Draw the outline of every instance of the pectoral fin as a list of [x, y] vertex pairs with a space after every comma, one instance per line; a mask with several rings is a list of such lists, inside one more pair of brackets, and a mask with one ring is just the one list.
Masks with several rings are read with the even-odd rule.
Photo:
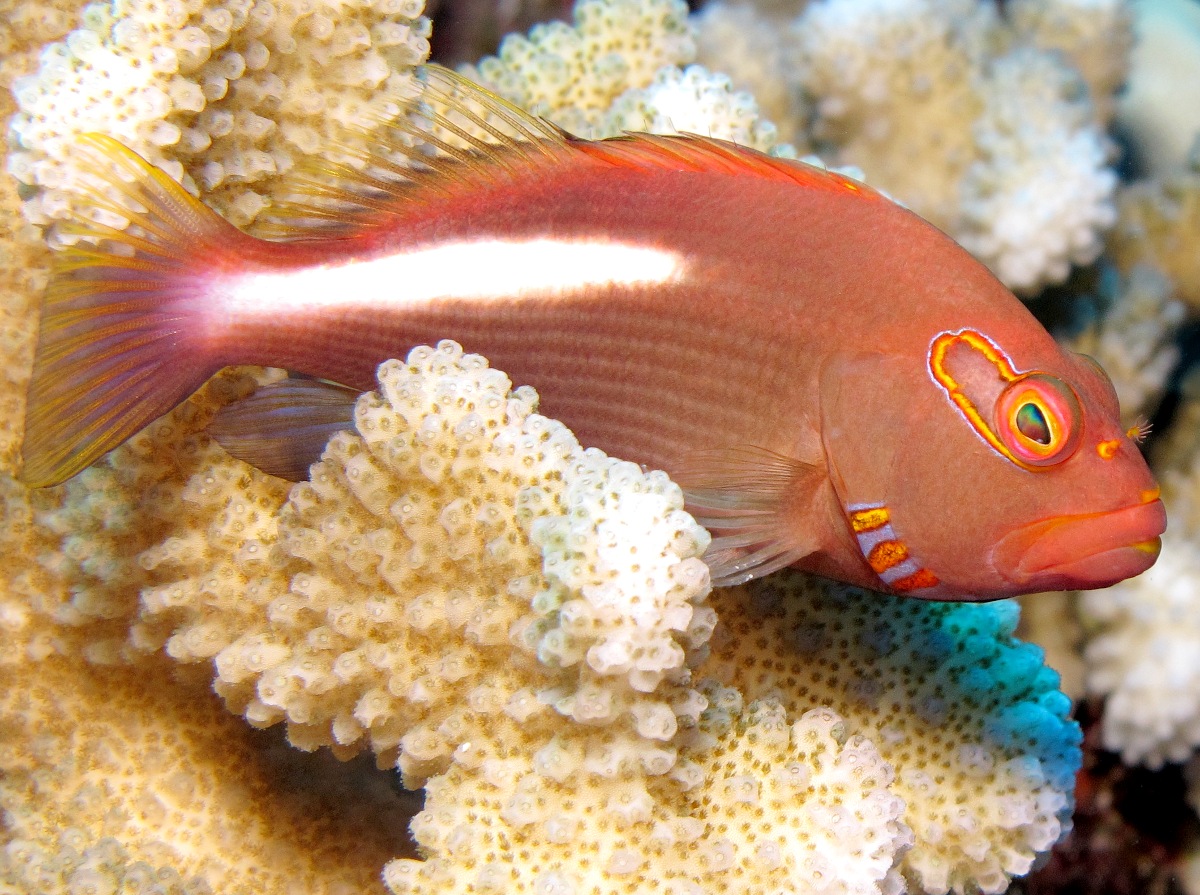
[[325, 380], [291, 377], [258, 389], [253, 395], [225, 406], [210, 425], [209, 432], [218, 443], [233, 456], [269, 474], [293, 481], [307, 479], [309, 467], [320, 458], [325, 446], [334, 433], [353, 427], [354, 405], [359, 395], [358, 391]]
[[683, 489], [688, 508], [699, 522], [715, 534], [705, 557], [715, 586], [730, 586], [763, 576], [798, 561], [819, 547], [818, 514], [809, 512], [811, 503], [826, 476], [822, 468], [758, 447], [742, 445], [690, 454], [673, 469], [673, 477]]

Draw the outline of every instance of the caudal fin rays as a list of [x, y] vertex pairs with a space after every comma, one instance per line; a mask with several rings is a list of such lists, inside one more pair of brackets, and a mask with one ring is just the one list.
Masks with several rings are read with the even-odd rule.
[[101, 134], [80, 136], [78, 169], [95, 184], [86, 197], [96, 220], [78, 219], [61, 227], [59, 235], [77, 241], [56, 252], [50, 284], [43, 302], [38, 341], [26, 410], [22, 480], [32, 487], [53, 486], [71, 477], [171, 409], [204, 382], [218, 366], [209, 355], [205, 325], [206, 271], [224, 253], [238, 250], [236, 244], [249, 239], [185, 191], [179, 184], [120, 143]]

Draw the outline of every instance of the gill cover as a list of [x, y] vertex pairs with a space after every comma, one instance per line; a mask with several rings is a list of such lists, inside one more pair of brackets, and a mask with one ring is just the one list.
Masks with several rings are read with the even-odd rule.
[[1032, 471], [1057, 465], [1068, 459], [1078, 448], [1083, 430], [1082, 410], [1079, 399], [1069, 385], [1051, 374], [1038, 371], [1017, 372], [1008, 357], [989, 339], [975, 330], [940, 333], [931, 344], [929, 355], [930, 373], [973, 429], [990, 447], [1017, 466]]

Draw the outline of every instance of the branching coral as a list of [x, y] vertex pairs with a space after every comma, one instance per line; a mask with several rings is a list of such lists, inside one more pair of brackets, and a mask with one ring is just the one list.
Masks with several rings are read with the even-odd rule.
[[764, 151], [776, 149], [777, 139], [775, 127], [761, 116], [755, 99], [748, 93], [734, 90], [731, 80], [723, 74], [712, 74], [697, 64], [682, 70], [671, 67], [662, 68], [648, 87], [626, 91], [614, 102], [601, 127], [604, 132], [613, 135], [626, 131], [647, 131], [655, 133], [695, 133], [729, 140]]
[[1092, 634], [1085, 651], [1088, 690], [1107, 698], [1102, 731], [1104, 747], [1119, 752], [1127, 763], [1161, 767], [1164, 762], [1184, 762], [1200, 744], [1200, 623], [1196, 622], [1200, 595], [1200, 559], [1194, 549], [1200, 526], [1200, 460], [1192, 446], [1189, 468], [1168, 470], [1163, 476], [1164, 496], [1172, 524], [1163, 538], [1162, 554], [1154, 567], [1142, 576], [1104, 590], [1085, 593], [1080, 598], [1080, 611]]
[[1123, 188], [1118, 195], [1119, 221], [1108, 239], [1109, 249], [1119, 266], [1127, 270], [1138, 264], [1151, 265], [1165, 272], [1171, 279], [1181, 299], [1187, 303], [1193, 314], [1200, 308], [1200, 254], [1196, 237], [1200, 230], [1200, 158], [1197, 163], [1195, 170], [1178, 172], [1160, 181], [1141, 181]]
[[[476, 772], [457, 765], [428, 784], [426, 809], [413, 822], [414, 833], [429, 856], [426, 861], [400, 860], [390, 864], [384, 876], [395, 893], [454, 893], [473, 887], [478, 891], [638, 893], [651, 884], [670, 893], [748, 893], [768, 890], [898, 894], [903, 884], [893, 865], [912, 837], [901, 819], [904, 804], [888, 789], [894, 774], [871, 741], [851, 733], [849, 724], [830, 710], [813, 710], [792, 721], [775, 698], [744, 707], [737, 692], [714, 686], [707, 691], [713, 706], [702, 715], [681, 753], [691, 759], [681, 780], [640, 780], [617, 749], [589, 761], [579, 729], [564, 732], [528, 757], [490, 761]], [[506, 739], [522, 739], [513, 722]]]
[[1127, 763], [1161, 767], [1164, 762], [1185, 761], [1200, 744], [1200, 666], [1196, 663], [1200, 648], [1200, 627], [1196, 623], [1197, 589], [1200, 584], [1200, 567], [1191, 538], [1178, 530], [1177, 521], [1164, 537], [1162, 553], [1154, 568], [1139, 578], [1106, 590], [1083, 594], [1080, 611], [1093, 630], [1085, 655], [1088, 666], [1087, 686], [1092, 693], [1107, 696], [1103, 725], [1103, 747], [1119, 752]]
[[1134, 10], [1129, 0], [1014, 0], [1003, 7], [1006, 17], [1022, 40], [1042, 49], [1061, 51], [1069, 58], [1086, 82], [1098, 119], [1107, 124], [1116, 110], [1116, 96], [1125, 84], [1131, 65], [1130, 55], [1135, 44], [1133, 26]]
[[40, 71], [13, 84], [20, 111], [10, 125], [15, 145], [7, 167], [22, 183], [42, 188], [26, 202], [26, 216], [40, 223], [67, 215], [72, 206], [72, 186], [78, 175], [73, 165], [71, 136], [96, 129], [119, 138], [189, 186], [203, 188], [207, 201], [238, 224], [250, 223], [266, 204], [272, 181], [299, 158], [338, 137], [346, 140], [345, 126], [394, 108], [397, 96], [404, 96], [408, 68], [428, 55], [428, 22], [420, 18], [422, 0], [400, 0], [388, 4], [229, 0], [224, 3], [125, 0], [114, 5], [95, 3], [85, 8], [82, 26], [43, 52]]
[[[917, 841], [902, 864], [911, 891], [941, 892], [978, 886], [984, 891], [1003, 891], [1009, 875], [1026, 873], [1038, 855], [1070, 830], [1071, 787], [1079, 759], [1079, 729], [1066, 719], [1070, 702], [1057, 690], [1058, 675], [1043, 665], [1041, 650], [1010, 638], [1018, 617], [1015, 603], [945, 604], [898, 600], [797, 576], [781, 576], [750, 587], [749, 593], [719, 592], [712, 600], [722, 620], [711, 661], [700, 672], [719, 671], [718, 676], [750, 700], [776, 693], [790, 714], [812, 702], [829, 705], [851, 721], [851, 728], [877, 744], [883, 758], [897, 770], [893, 790], [908, 805], [904, 816]], [[744, 599], [751, 609], [736, 607]]]
[[1065, 278], [1070, 264], [1090, 262], [1101, 251], [1100, 233], [1113, 223], [1115, 175], [1106, 167], [1107, 146], [1077, 73], [1058, 56], [1023, 45], [998, 53], [1015, 39], [990, 5], [963, 0], [912, 0], [902, 3], [825, 0], [811, 4], [796, 22], [801, 82], [815, 104], [814, 138], [819, 151], [834, 161], [859, 165], [868, 176], [955, 237], [1016, 290], [1030, 291]]
[[[213, 591], [213, 563], [198, 556], [186, 540], [171, 539], [141, 555], [140, 563], [167, 580], [143, 591], [144, 612], [176, 622], [166, 652], [184, 661], [215, 657], [218, 692], [257, 725], [288, 719], [292, 741], [304, 746], [369, 744], [376, 753], [395, 754], [410, 781], [419, 784], [488, 726], [487, 711], [463, 712], [462, 700], [510, 710], [539, 693], [563, 715], [613, 734], [659, 742], [673, 735], [676, 715], [656, 689], [684, 673], [684, 646], [700, 648], [713, 624], [711, 611], [693, 605], [705, 595], [706, 571], [699, 559], [708, 535], [681, 511], [681, 493], [660, 474], [643, 475], [634, 466], [581, 450], [565, 428], [533, 413], [533, 395], [527, 388], [510, 396], [508, 379], [448, 342], [381, 370], [382, 396], [363, 400], [357, 411], [358, 436], [337, 437], [307, 483], [296, 488], [275, 520], [227, 534], [218, 579], [234, 586], [226, 598]], [[191, 488], [184, 493], [218, 520], [227, 490]], [[235, 602], [242, 617], [229, 625], [225, 615]]]
[[795, 41], [787, 25], [764, 13], [755, 6], [720, 2], [713, 2], [705, 5], [693, 19], [696, 35], [697, 61], [708, 68], [728, 76], [738, 88], [748, 90], [760, 105], [764, 116], [776, 126], [782, 139], [803, 145], [806, 135], [808, 110], [805, 106], [794, 61]]
[[[69, 603], [42, 602], [40, 614], [57, 611], [65, 650], [83, 618], [77, 603], [130, 634], [82, 649], [94, 659], [131, 660], [160, 644], [180, 662], [213, 659], [218, 692], [257, 725], [286, 720], [293, 743], [347, 753], [365, 746], [402, 769], [409, 784], [427, 783], [427, 805], [412, 827], [427, 860], [390, 863], [387, 878], [395, 892], [454, 892], [470, 885], [532, 891], [557, 884], [633, 892], [649, 872], [681, 892], [744, 891], [827, 880], [847, 891], [923, 891], [1000, 890], [1065, 831], [1077, 734], [1038, 650], [1011, 642], [1012, 607], [947, 606], [888, 598], [794, 575], [720, 597], [727, 633], [704, 664], [715, 615], [704, 603], [708, 575], [698, 558], [708, 538], [682, 510], [681, 492], [664, 477], [580, 448], [564, 428], [532, 413], [534, 397], [450, 342], [381, 367], [381, 391], [359, 400], [356, 433], [336, 437], [310, 478], [280, 503], [278, 492], [190, 432], [246, 378], [230, 374], [167, 421], [184, 456], [162, 463], [158, 489], [142, 472], [149, 435], [114, 454], [62, 504], [35, 513], [55, 536], [30, 535], [44, 563], [79, 568]], [[136, 493], [154, 542], [125, 558], [60, 549], [93, 518], [119, 524]], [[140, 590], [135, 605], [114, 599]]]
[[1123, 421], [1129, 426], [1150, 417], [1165, 391], [1167, 380], [1179, 361], [1180, 353], [1175, 341], [1185, 316], [1185, 307], [1174, 295], [1171, 282], [1154, 268], [1142, 265], [1133, 268], [1127, 277], [1118, 277], [1110, 268], [1102, 278], [1100, 299], [1103, 305], [1100, 315], [1090, 321], [1083, 331], [1067, 340], [1072, 349], [1089, 355], [1099, 361], [1111, 379], [1119, 399]]
[[533, 27], [528, 36], [510, 35], [504, 40], [497, 55], [466, 69], [467, 74], [499, 91], [504, 96], [532, 112], [547, 117], [576, 134], [587, 137], [600, 135], [602, 118], [619, 95], [628, 89], [646, 87], [663, 66], [682, 66], [694, 61], [695, 48], [683, 0], [582, 0], [575, 7], [573, 27], [559, 21]]

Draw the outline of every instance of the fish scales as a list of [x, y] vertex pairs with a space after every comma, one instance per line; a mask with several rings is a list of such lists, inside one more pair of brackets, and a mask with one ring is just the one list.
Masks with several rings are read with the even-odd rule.
[[[879, 235], [895, 238], [911, 228], [930, 229], [904, 209], [850, 192], [818, 192], [793, 183], [755, 183], [747, 173], [615, 170], [580, 155], [531, 182], [527, 195], [519, 183], [426, 208], [423, 215], [406, 217], [350, 263], [340, 242], [282, 244], [272, 269], [302, 272], [319, 266], [344, 270], [440, 244], [531, 241], [654, 246], [683, 258], [677, 278], [640, 287], [596, 285], [567, 294], [462, 298], [449, 294], [413, 302], [401, 282], [379, 281], [374, 292], [331, 305], [292, 306], [285, 317], [276, 308], [287, 300], [247, 286], [246, 310], [232, 310], [224, 361], [277, 365], [369, 389], [378, 362], [396, 353], [398, 347], [454, 339], [522, 382], [537, 383], [544, 412], [568, 422], [589, 444], [669, 470], [675, 443], [695, 439], [699, 423], [714, 444], [728, 431], [746, 432], [752, 442], [791, 455], [797, 448], [773, 423], [783, 411], [815, 413], [815, 374], [823, 358], [813, 347], [839, 337], [877, 338], [882, 324], [867, 298], [909, 278], [912, 301], [936, 301], [894, 252], [885, 266], [830, 260], [834, 244], [841, 259], [876, 255]], [[610, 441], [613, 428], [661, 409], [659, 431], [644, 431], [636, 443]], [[572, 413], [576, 400], [585, 401], [599, 416]], [[929, 248], [958, 253], [959, 249], [942, 237]], [[746, 208], [766, 209], [761, 219], [747, 220]], [[873, 218], [891, 215], [899, 221], [880, 227]], [[424, 237], [436, 220], [437, 242]]]
[[[279, 366], [348, 387], [297, 379], [258, 407], [252, 398], [213, 428], [223, 445], [269, 470], [278, 457], [300, 471], [327, 434], [330, 409], [373, 386], [376, 366], [414, 346], [451, 338], [539, 392], [542, 412], [563, 420], [585, 444], [668, 472], [684, 487], [690, 509], [716, 534], [708, 561], [716, 583], [734, 583], [790, 564], [866, 586], [929, 598], [986, 599], [1053, 587], [1103, 586], [1152, 564], [1165, 520], [1154, 481], [1119, 418], [1112, 386], [1094, 363], [1062, 350], [1016, 298], [947, 236], [891, 200], [844, 176], [706, 138], [639, 135], [589, 143], [558, 132], [454, 75], [428, 67], [429, 90], [454, 113], [472, 116], [461, 95], [515, 125], [524, 136], [460, 150], [404, 185], [350, 183], [338, 210], [302, 201], [289, 213], [325, 222], [319, 227], [297, 222], [290, 241], [269, 242], [237, 232], [120, 144], [93, 136], [89, 151], [130, 176], [107, 181], [148, 210], [141, 237], [77, 225], [77, 232], [106, 236], [136, 257], [68, 249], [48, 293], [27, 416], [26, 480], [41, 486], [67, 477], [175, 404], [226, 363]], [[283, 394], [297, 429], [279, 423]], [[863, 518], [883, 520], [869, 532], [854, 527]]]

